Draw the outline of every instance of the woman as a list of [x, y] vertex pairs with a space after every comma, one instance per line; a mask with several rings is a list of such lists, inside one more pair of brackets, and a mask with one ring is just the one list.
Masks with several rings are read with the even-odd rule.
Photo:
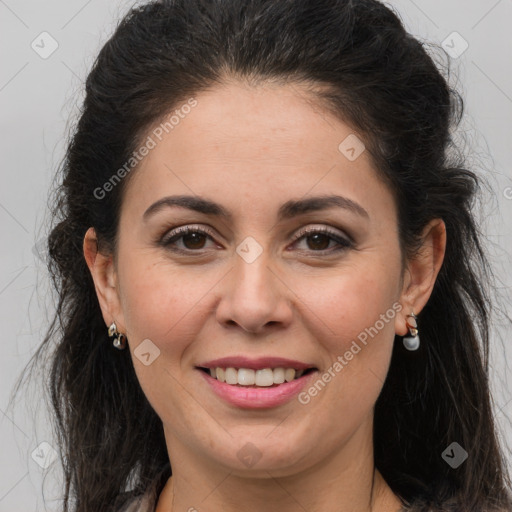
[[497, 511], [512, 510], [509, 483], [492, 416], [487, 372], [488, 300], [483, 277], [487, 268], [471, 208], [479, 181], [455, 154], [450, 131], [462, 117], [462, 103], [420, 43], [408, 34], [394, 12], [377, 1], [178, 0], [153, 2], [131, 10], [103, 48], [87, 80], [85, 104], [63, 166], [63, 179], [49, 243], [53, 274], [60, 297], [57, 315], [62, 327], [52, 362], [51, 391], [61, 436], [66, 483], [65, 510], [212, 511]]

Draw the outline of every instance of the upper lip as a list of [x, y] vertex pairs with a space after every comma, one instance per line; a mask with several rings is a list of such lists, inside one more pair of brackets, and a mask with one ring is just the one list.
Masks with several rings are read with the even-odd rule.
[[312, 364], [306, 363], [290, 359], [270, 356], [252, 359], [244, 356], [235, 356], [233, 357], [225, 357], [212, 360], [199, 364], [198, 367], [207, 368], [244, 368], [258, 370], [268, 368], [293, 368], [297, 370], [304, 370], [316, 367]]

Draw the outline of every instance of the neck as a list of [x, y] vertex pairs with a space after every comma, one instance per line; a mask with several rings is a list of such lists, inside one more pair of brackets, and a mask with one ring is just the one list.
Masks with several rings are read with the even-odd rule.
[[302, 509], [311, 512], [396, 512], [400, 509], [400, 502], [390, 489], [374, 465], [372, 437], [366, 431], [358, 432], [341, 449], [335, 450], [327, 457], [298, 472], [282, 470], [265, 469], [248, 476], [199, 458], [166, 434], [170, 449], [173, 473], [160, 496], [156, 512], [175, 512], [180, 511], [195, 512], [199, 510], [231, 512], [242, 510], [246, 512], [295, 512]]

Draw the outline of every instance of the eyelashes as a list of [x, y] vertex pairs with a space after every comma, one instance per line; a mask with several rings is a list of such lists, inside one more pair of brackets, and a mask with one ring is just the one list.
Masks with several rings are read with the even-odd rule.
[[[164, 236], [160, 242], [161, 245], [168, 249], [178, 252], [198, 252], [197, 250], [186, 248], [184, 249], [175, 247], [175, 242], [188, 236], [188, 239], [192, 238], [192, 242], [197, 242], [197, 239], [201, 237], [206, 237], [213, 239], [215, 233], [208, 229], [195, 226], [183, 226], [185, 227], [180, 227], [173, 230]], [[192, 234], [200, 236], [191, 237]], [[199, 247], [200, 250], [204, 248]]]
[[307, 240], [308, 238], [316, 236], [318, 242], [318, 237], [326, 239], [330, 242], [333, 241], [337, 243], [338, 247], [327, 249], [316, 250], [312, 249], [308, 249], [306, 250], [318, 253], [329, 252], [336, 252], [350, 248], [353, 246], [352, 241], [344, 237], [337, 232], [330, 229], [324, 226], [325, 227], [310, 228], [306, 228], [302, 230], [294, 237], [292, 241], [294, 244], [301, 240]]
[[[215, 235], [213, 231], [204, 227], [193, 225], [189, 225], [176, 228], [165, 234], [158, 242], [159, 245], [173, 252], [181, 254], [192, 255], [196, 252], [199, 256], [210, 249], [202, 244], [208, 239], [214, 242], [214, 246], [218, 246], [214, 241]], [[327, 255], [350, 249], [354, 246], [353, 242], [349, 237], [345, 237], [338, 232], [324, 226], [319, 227], [311, 227], [300, 230], [292, 239], [292, 244], [295, 245], [302, 240], [306, 241], [306, 246], [308, 240], [313, 240], [313, 246], [316, 244], [322, 247], [319, 249], [297, 249], [301, 253], [311, 253], [315, 255]], [[329, 247], [332, 241], [336, 243], [335, 247], [325, 248], [325, 241]], [[181, 242], [181, 248], [177, 242]]]

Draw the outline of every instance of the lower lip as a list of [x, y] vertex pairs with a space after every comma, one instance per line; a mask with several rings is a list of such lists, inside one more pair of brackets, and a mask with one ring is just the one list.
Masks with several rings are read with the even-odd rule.
[[293, 399], [306, 385], [308, 381], [317, 371], [313, 371], [290, 382], [286, 382], [277, 386], [256, 388], [250, 387], [235, 386], [221, 382], [203, 371], [198, 370], [216, 395], [232, 405], [243, 408], [252, 409], [272, 408], [283, 404]]

